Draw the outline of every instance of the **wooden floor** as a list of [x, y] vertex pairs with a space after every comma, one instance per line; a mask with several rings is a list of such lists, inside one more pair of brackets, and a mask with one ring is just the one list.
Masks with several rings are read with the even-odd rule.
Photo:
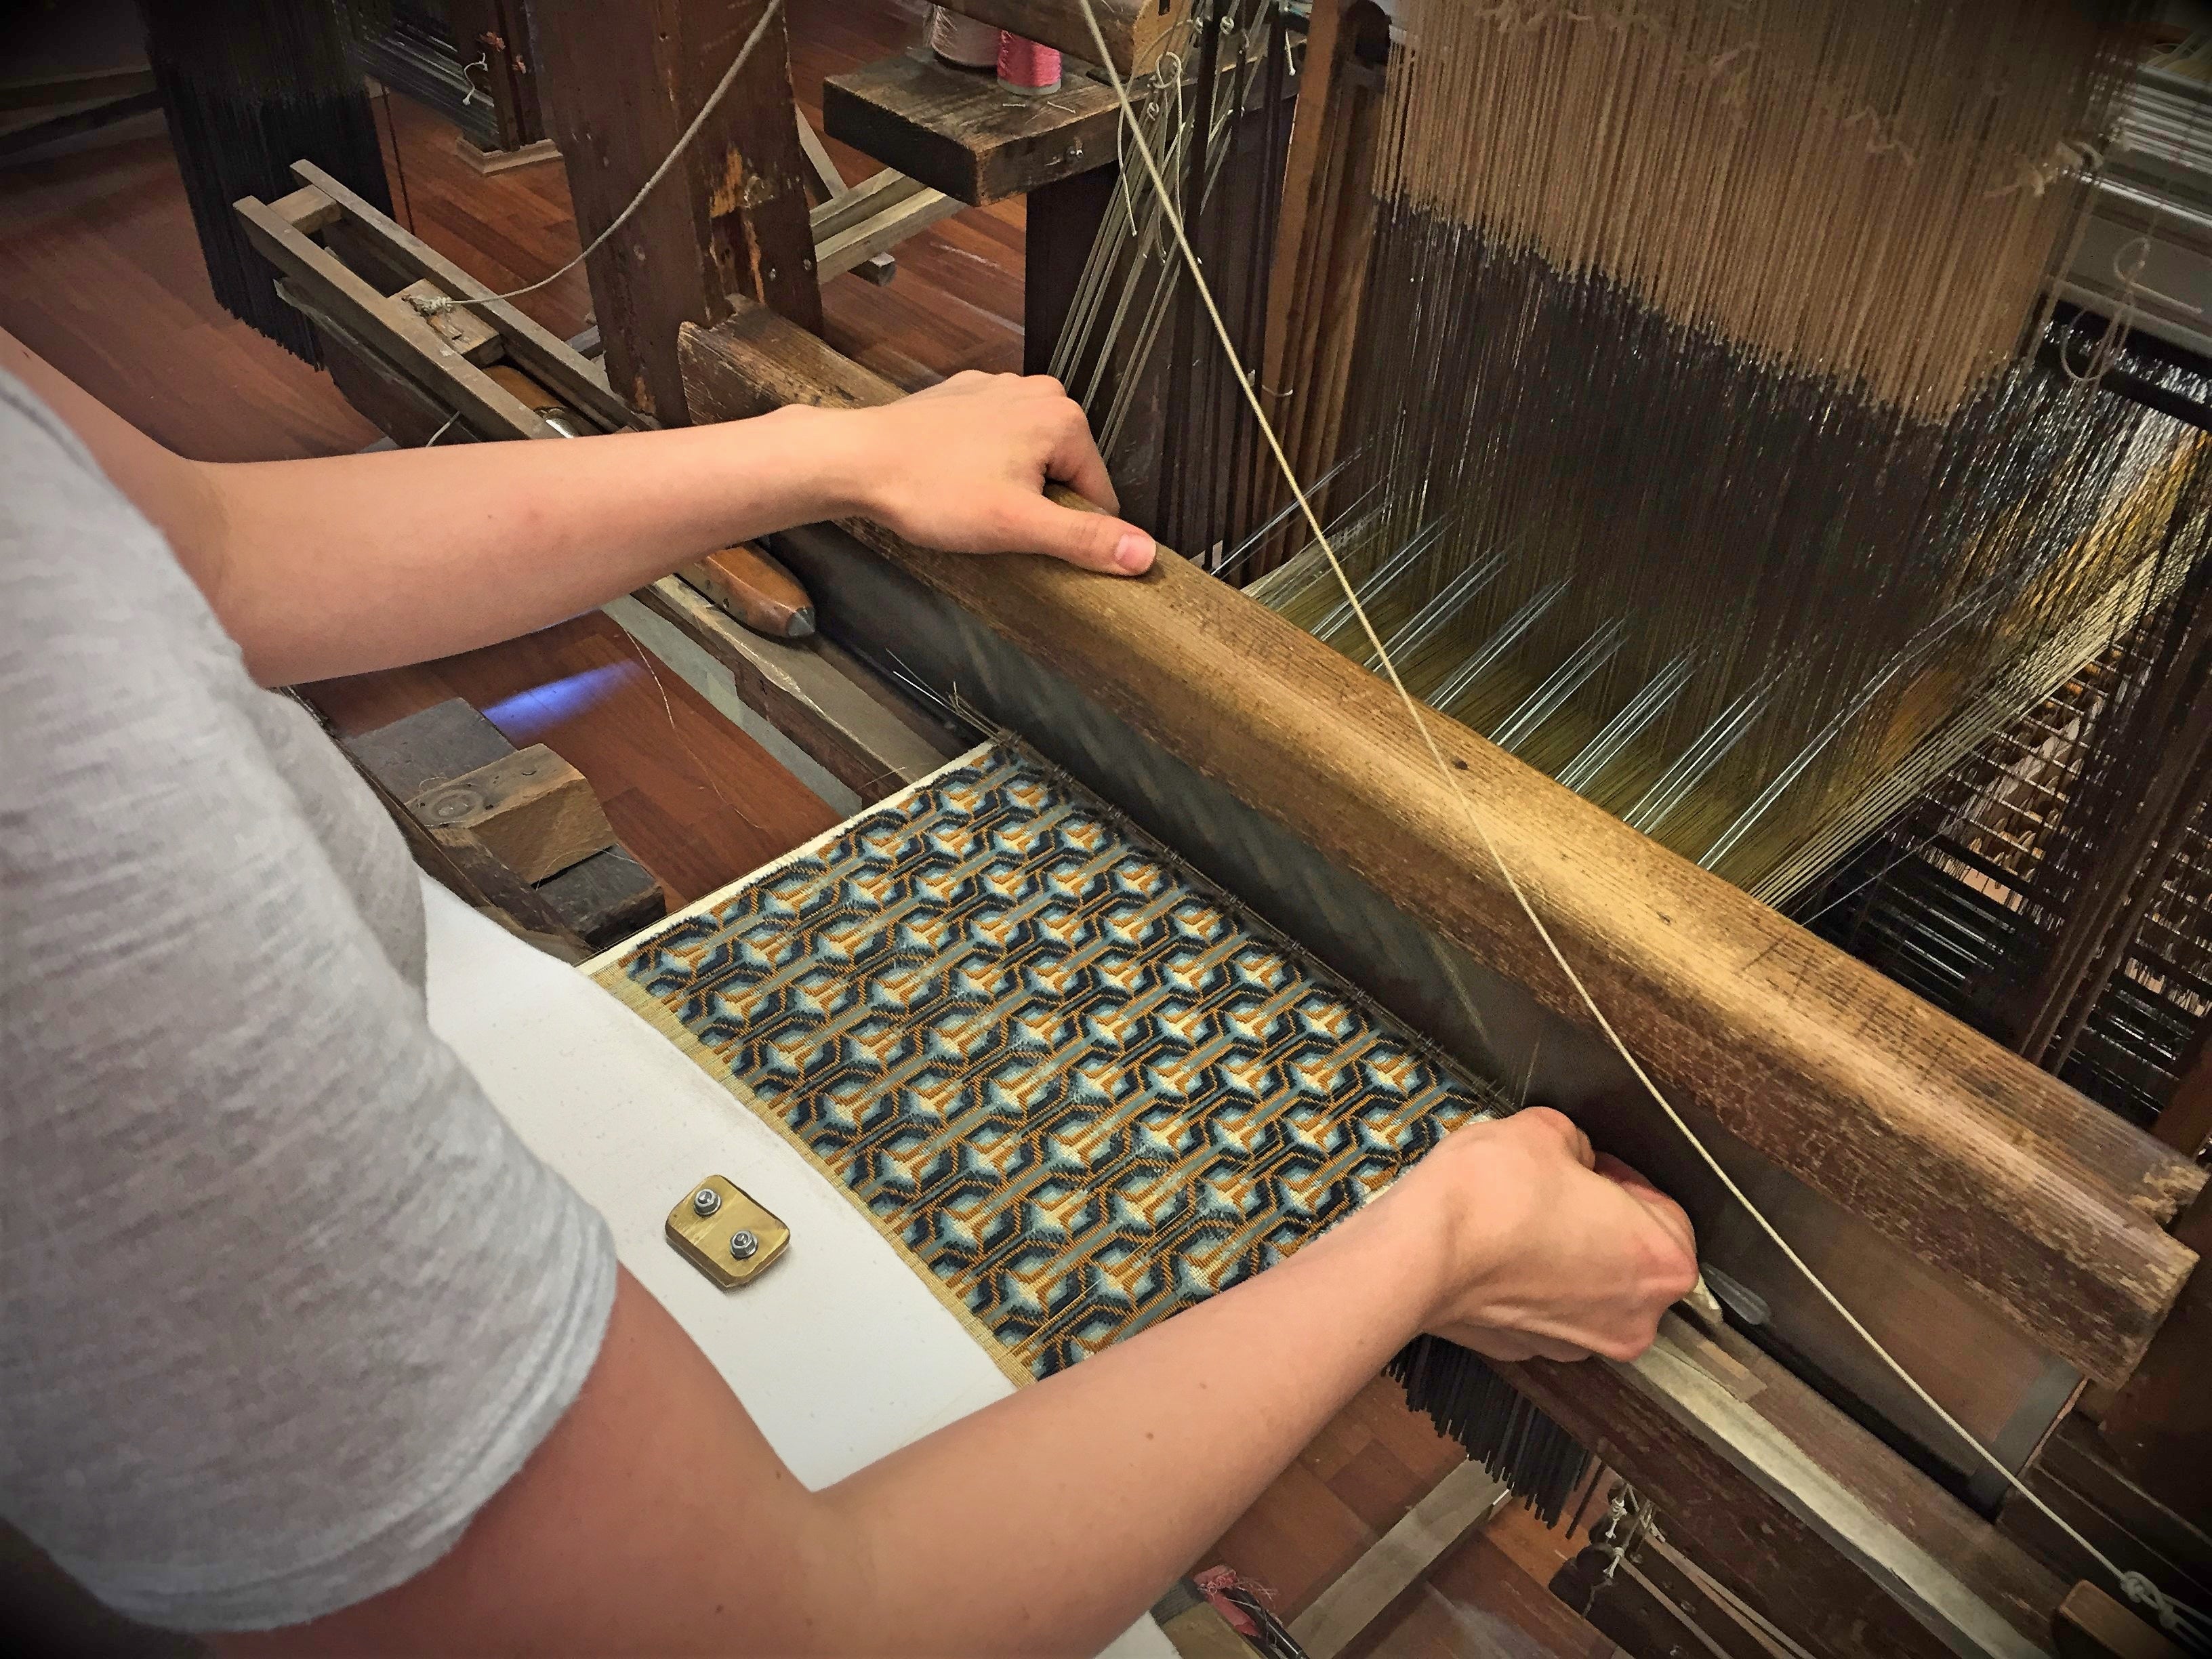
[[[323, 376], [220, 311], [209, 289], [172, 152], [156, 124], [93, 149], [0, 171], [0, 324], [162, 442], [198, 459], [240, 460], [347, 453], [379, 436]], [[475, 703], [517, 744], [544, 741], [593, 780], [617, 832], [679, 903], [713, 890], [829, 826], [830, 809], [674, 676], [653, 666], [612, 622], [596, 613], [512, 642], [434, 663], [307, 688], [341, 730], [366, 731], [451, 695]], [[1195, 1567], [1224, 1564], [1266, 1590], [1282, 1617], [1292, 1618], [1454, 1467], [1459, 1454], [1380, 1380], [1347, 1407]], [[842, 276], [825, 288], [826, 333], [839, 348], [910, 388], [963, 368], [1018, 369], [1021, 356], [1022, 208], [1018, 202], [955, 216], [898, 248], [899, 276], [886, 289]], [[1367, 1632], [1356, 1654], [1605, 1659], [1615, 1650], [1547, 1593], [1544, 1583], [1574, 1547], [1515, 1508], [1465, 1541]], [[577, 251], [564, 176], [557, 161], [482, 177], [458, 159], [453, 128], [402, 97], [378, 102], [397, 216], [465, 269], [501, 290], [538, 280]], [[925, 9], [907, 0], [793, 0], [794, 90], [817, 125], [823, 76], [906, 47]], [[589, 292], [580, 270], [517, 302], [559, 334], [574, 334], [586, 319]], [[832, 144], [849, 180], [874, 170], [866, 158]]]

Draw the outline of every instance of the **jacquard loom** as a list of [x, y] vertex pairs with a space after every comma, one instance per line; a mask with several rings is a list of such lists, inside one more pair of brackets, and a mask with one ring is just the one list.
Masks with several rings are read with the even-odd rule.
[[[2212, 773], [2211, 142], [2201, 82], [2145, 67], [2139, 13], [2060, 0], [1767, 5], [969, 0], [953, 8], [1111, 66], [1127, 82], [1238, 351], [1391, 661], [1438, 718], [1439, 773], [1273, 464], [1102, 69], [1018, 98], [922, 52], [835, 79], [829, 130], [902, 179], [972, 203], [1029, 195], [1029, 356], [1085, 401], [1121, 484], [1125, 511], [1188, 556], [1134, 584], [927, 553], [862, 522], [779, 537], [775, 550], [814, 596], [826, 643], [764, 641], [734, 628], [712, 583], [672, 577], [624, 604], [626, 619], [668, 663], [856, 811], [854, 823], [604, 962], [601, 976], [842, 1188], [1008, 1374], [1040, 1375], [1293, 1247], [1443, 1125], [1527, 1101], [1561, 1106], [1689, 1207], [1725, 1328], [1686, 1322], [1635, 1364], [1480, 1366], [1424, 1344], [1399, 1366], [1414, 1399], [1541, 1505], [1600, 1458], [1649, 1504], [1668, 1546], [1720, 1588], [1729, 1650], [1847, 1655], [2054, 1651], [2054, 1617], [2076, 1579], [2116, 1585], [1940, 1421], [1827, 1310], [1644, 1095], [1530, 928], [1498, 861], [1524, 886], [1592, 998], [1736, 1182], [1940, 1404], [2100, 1549], [2203, 1603], [2212, 1574], [2204, 809]], [[814, 337], [816, 240], [780, 48], [743, 76], [664, 195], [592, 264], [603, 371], [316, 170], [240, 210], [343, 385], [391, 431], [481, 440], [870, 403], [896, 391]], [[564, 1], [532, 7], [587, 240], [610, 222], [695, 113], [764, 7], [753, 0], [671, 0], [649, 21]], [[1255, 1087], [1306, 1162], [1240, 1186], [1200, 1165], [1070, 1254], [1085, 1212], [1124, 1203], [1123, 1164], [1146, 1134], [1170, 1170], [1218, 1139], [1231, 1094]], [[1182, 1008], [1186, 1048], [1149, 1072], [1120, 1015], [1048, 1030], [1054, 999], [1243, 972], [1257, 1000]], [[983, 922], [909, 872], [1012, 858], [1006, 904]], [[979, 1212], [1053, 1264], [1042, 1277], [977, 1276]], [[1002, 974], [1042, 974], [991, 1048], [973, 1017]], [[850, 954], [835, 999], [809, 985], [792, 942]], [[653, 99], [586, 67], [674, 54]], [[935, 1127], [884, 1116], [896, 1073]], [[1059, 1128], [1010, 1164], [1024, 1112]], [[423, 316], [404, 287], [471, 301]]]

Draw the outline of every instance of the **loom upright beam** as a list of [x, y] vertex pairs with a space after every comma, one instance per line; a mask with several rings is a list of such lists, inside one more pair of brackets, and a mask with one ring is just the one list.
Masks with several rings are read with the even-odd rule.
[[[684, 420], [676, 331], [685, 322], [708, 324], [725, 315], [732, 294], [762, 301], [804, 328], [820, 328], [822, 313], [805, 185], [809, 170], [795, 124], [784, 17], [777, 15], [720, 106], [672, 172], [617, 234], [587, 261], [592, 298], [605, 347], [610, 385], [635, 408], [667, 424]], [[683, 135], [766, 10], [769, 0], [647, 0], [612, 6], [586, 0], [535, 0], [532, 9], [551, 119], [571, 188], [580, 236], [587, 246], [621, 214]]]

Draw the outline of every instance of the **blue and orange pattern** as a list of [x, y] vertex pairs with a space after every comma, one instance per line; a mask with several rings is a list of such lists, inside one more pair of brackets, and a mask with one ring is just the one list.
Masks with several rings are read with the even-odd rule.
[[1497, 1103], [1311, 962], [1261, 931], [1072, 782], [1017, 746], [996, 744], [854, 819], [811, 849], [735, 885], [614, 962], [601, 981], [646, 1012], [848, 1190], [1014, 1374], [1042, 1377], [1257, 1272], [1358, 1206], [1456, 1127], [1495, 1111]]

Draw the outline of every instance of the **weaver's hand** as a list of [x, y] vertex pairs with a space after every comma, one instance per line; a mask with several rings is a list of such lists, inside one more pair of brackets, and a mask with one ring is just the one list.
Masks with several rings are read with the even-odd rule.
[[[1141, 531], [1110, 515], [1119, 502], [1080, 409], [1053, 379], [967, 371], [895, 404], [862, 410], [830, 412], [821, 424], [849, 508], [921, 544], [967, 553], [1036, 552], [1088, 568], [1119, 574], [1139, 574], [1152, 566], [1155, 544]], [[1091, 514], [1065, 508], [1043, 498], [1047, 481], [1063, 484], [1108, 511]]]
[[1377, 1214], [1399, 1206], [1428, 1227], [1441, 1273], [1436, 1302], [1424, 1328], [1497, 1359], [1632, 1358], [1651, 1344], [1661, 1314], [1692, 1288], [1698, 1273], [1692, 1224], [1680, 1208], [1618, 1160], [1595, 1156], [1588, 1139], [1564, 1114], [1533, 1107], [1502, 1121], [1473, 1126], [1449, 1137], [1375, 1207]]

